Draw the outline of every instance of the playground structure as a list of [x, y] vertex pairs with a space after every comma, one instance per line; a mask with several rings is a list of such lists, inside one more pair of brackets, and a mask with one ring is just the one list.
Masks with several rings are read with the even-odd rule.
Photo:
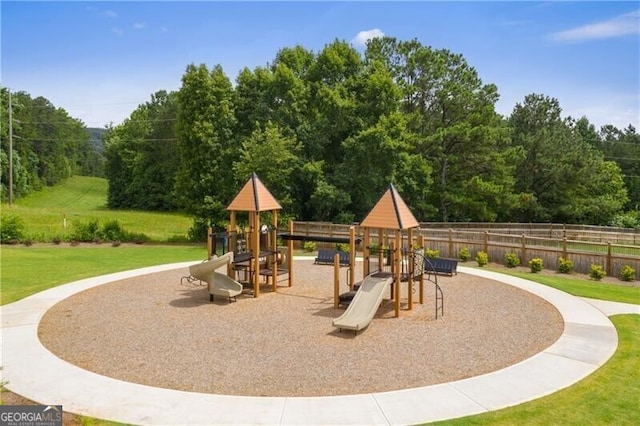
[[[420, 225], [391, 183], [387, 190], [367, 215], [360, 225], [364, 230], [363, 281], [356, 285], [352, 283], [350, 292], [336, 297], [334, 304], [336, 308], [341, 302], [349, 304], [343, 315], [333, 321], [333, 325], [341, 330], [346, 329], [357, 331], [367, 326], [374, 316], [388, 288], [392, 291], [390, 297], [394, 302], [395, 317], [400, 317], [400, 302], [403, 282], [407, 283], [408, 310], [412, 310], [414, 282], [419, 282], [419, 303], [424, 304], [424, 276], [425, 264], [423, 239], [421, 237], [415, 249], [413, 243], [414, 239], [413, 230]], [[372, 245], [372, 229], [377, 229], [377, 245]], [[402, 247], [404, 230], [406, 233], [407, 248]], [[438, 312], [438, 300], [443, 301], [436, 293], [436, 319]], [[393, 231], [393, 240], [390, 240], [388, 231]], [[371, 265], [375, 255], [378, 263]], [[388, 268], [384, 267], [386, 261]], [[388, 249], [380, 249], [388, 246]]]
[[[414, 283], [419, 283], [419, 303], [424, 304], [424, 268], [436, 272], [424, 256], [424, 239], [420, 236], [414, 246], [414, 230], [420, 225], [392, 183], [360, 224], [364, 237], [356, 237], [355, 227], [349, 227], [349, 238], [300, 234], [295, 233], [293, 220], [288, 223], [288, 232], [278, 232], [278, 211], [282, 207], [257, 176], [253, 173], [227, 208], [230, 213], [230, 219], [225, 238], [228, 248], [234, 251], [228, 264], [227, 274], [231, 282], [241, 282], [252, 288], [254, 297], [259, 297], [262, 277], [271, 287], [272, 291], [277, 292], [279, 277], [287, 275], [288, 286], [292, 287], [294, 280], [293, 257], [293, 241], [308, 241], [349, 244], [348, 254], [335, 251], [333, 262], [334, 268], [334, 307], [338, 308], [340, 304], [349, 304], [344, 314], [332, 323], [340, 329], [360, 330], [368, 325], [374, 316], [388, 288], [395, 307], [395, 317], [399, 317], [403, 283], [407, 285], [407, 310], [413, 310]], [[363, 242], [363, 281], [355, 283], [356, 244]], [[238, 233], [237, 212], [248, 212], [248, 230], [243, 236]], [[340, 295], [340, 269], [346, 266], [348, 270], [347, 282], [350, 291]], [[436, 319], [439, 312], [443, 313], [443, 298], [436, 278]], [[208, 247], [209, 259], [215, 250], [210, 229]], [[271, 224], [261, 224], [262, 212], [269, 212]], [[286, 242], [286, 247], [278, 247], [278, 238]], [[265, 247], [261, 247], [261, 234], [265, 236]], [[329, 259], [323, 259], [323, 263], [330, 263]], [[243, 281], [238, 278], [239, 274], [243, 274]], [[376, 240], [371, 239], [376, 234]]]
[[[278, 252], [276, 234], [278, 222], [278, 212], [282, 207], [260, 180], [254, 172], [226, 209], [230, 212], [230, 221], [228, 226], [229, 246], [233, 248], [238, 247], [237, 212], [248, 212], [249, 220], [249, 231], [246, 240], [247, 246], [240, 253], [236, 253], [234, 261], [228, 269], [229, 277], [234, 278], [238, 271], [243, 271], [245, 278], [245, 282], [253, 287], [254, 297], [259, 297], [260, 289], [260, 276], [266, 276], [271, 282], [273, 291], [277, 291], [277, 276], [280, 271], [277, 265], [277, 256]], [[272, 226], [260, 227], [260, 217], [263, 212], [271, 213]], [[261, 251], [260, 242], [261, 231], [269, 234], [266, 251]], [[287, 273], [293, 273], [291, 265]], [[261, 263], [266, 266], [261, 271]]]

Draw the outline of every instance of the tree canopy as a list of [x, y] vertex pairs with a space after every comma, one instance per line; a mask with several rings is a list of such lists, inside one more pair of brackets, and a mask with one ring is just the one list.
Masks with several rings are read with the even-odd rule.
[[[477, 70], [460, 54], [423, 45], [417, 40], [403, 41], [388, 37], [370, 40], [363, 54], [345, 41], [335, 40], [315, 53], [301, 46], [283, 47], [270, 64], [240, 70], [233, 83], [220, 65], [187, 65], [180, 88], [174, 92], [161, 91], [152, 95], [150, 101], [139, 106], [124, 123], [109, 128], [104, 136], [110, 207], [155, 210], [181, 209], [203, 222], [222, 223], [227, 217], [226, 206], [254, 171], [282, 204], [286, 216], [304, 220], [345, 222], [360, 221], [391, 181], [420, 221], [546, 221], [606, 224], [623, 211], [640, 206], [640, 138], [633, 127], [620, 130], [608, 125], [598, 130], [585, 118], [563, 117], [558, 99], [542, 94], [530, 94], [505, 118], [495, 111], [500, 94], [496, 85], [482, 81]], [[48, 166], [34, 169], [43, 183], [65, 174], [67, 162], [49, 159], [46, 147], [36, 142], [31, 147]], [[31, 165], [30, 153], [18, 146], [20, 167]], [[84, 131], [80, 122], [67, 128], [63, 132]], [[43, 108], [53, 115], [62, 113]]]
[[[11, 106], [13, 178], [13, 195], [17, 198], [60, 182], [67, 178], [77, 174], [97, 176], [102, 175], [102, 158], [92, 144], [90, 133], [81, 121], [73, 118], [63, 109], [55, 106], [44, 97], [33, 98], [26, 92], [12, 93]], [[0, 138], [3, 143], [0, 151], [1, 185], [1, 198], [7, 200], [9, 189], [9, 89], [0, 87]]]

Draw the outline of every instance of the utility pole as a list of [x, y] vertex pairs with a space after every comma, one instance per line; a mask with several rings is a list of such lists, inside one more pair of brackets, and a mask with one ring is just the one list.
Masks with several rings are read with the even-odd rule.
[[12, 111], [12, 103], [11, 92], [8, 88], [8, 99], [9, 121], [9, 154], [8, 152], [9, 160], [9, 206], [13, 206], [13, 144]]

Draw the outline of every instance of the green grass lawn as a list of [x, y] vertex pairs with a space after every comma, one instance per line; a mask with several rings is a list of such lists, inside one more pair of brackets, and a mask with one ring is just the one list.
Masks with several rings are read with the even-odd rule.
[[618, 302], [640, 304], [640, 288], [616, 284], [598, 282], [575, 277], [576, 276], [561, 274], [551, 275], [533, 274], [535, 273], [517, 271], [507, 268], [499, 268], [491, 267], [486, 269], [530, 280], [559, 289], [575, 296], [614, 301]]
[[110, 245], [82, 244], [76, 247], [65, 246], [40, 247], [10, 246], [0, 246], [0, 253], [2, 265], [0, 279], [0, 295], [2, 304], [7, 304], [43, 290], [62, 284], [85, 278], [143, 267], [176, 262], [205, 259], [207, 255], [206, 247], [202, 244], [198, 246], [155, 246], [137, 245], [114, 247]]
[[[107, 179], [93, 177], [75, 176], [53, 187], [48, 187], [40, 191], [19, 199], [10, 207], [6, 204], [2, 204], [2, 212], [17, 215], [25, 221], [27, 237], [35, 241], [51, 241], [55, 236], [66, 240], [72, 233], [75, 222], [87, 223], [97, 219], [101, 225], [108, 221], [117, 220], [126, 231], [144, 234], [154, 241], [163, 242], [174, 240], [186, 240], [188, 230], [191, 226], [191, 219], [184, 215], [177, 213], [132, 211], [126, 210], [111, 210], [106, 208]], [[63, 226], [66, 218], [67, 227]]]
[[435, 423], [446, 425], [598, 425], [638, 425], [640, 417], [640, 315], [618, 315], [611, 318], [618, 332], [619, 344], [614, 356], [602, 367], [589, 376], [572, 386], [542, 398], [513, 407], [484, 414]]

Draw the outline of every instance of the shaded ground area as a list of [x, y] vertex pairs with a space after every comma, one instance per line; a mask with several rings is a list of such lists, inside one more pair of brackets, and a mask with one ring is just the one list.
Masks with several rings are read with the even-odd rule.
[[149, 385], [198, 392], [259, 396], [312, 396], [380, 392], [435, 384], [464, 378], [500, 369], [529, 357], [552, 344], [562, 334], [563, 322], [555, 308], [533, 295], [500, 283], [463, 274], [439, 278], [445, 299], [444, 318], [434, 320], [434, 292], [432, 284], [427, 283], [425, 305], [415, 304], [413, 311], [402, 310], [400, 319], [393, 318], [393, 304], [386, 300], [369, 327], [356, 336], [351, 332], [338, 332], [330, 322], [344, 311], [333, 309], [333, 267], [313, 265], [311, 261], [297, 261], [294, 287], [280, 287], [277, 293], [268, 292], [266, 286], [259, 299], [241, 295], [235, 304], [220, 300], [210, 304], [206, 288], [180, 285], [180, 277], [187, 274], [187, 269], [153, 274], [112, 283], [82, 292], [56, 305], [44, 316], [39, 329], [40, 339], [46, 347], [61, 358], [88, 370], [119, 379]]

